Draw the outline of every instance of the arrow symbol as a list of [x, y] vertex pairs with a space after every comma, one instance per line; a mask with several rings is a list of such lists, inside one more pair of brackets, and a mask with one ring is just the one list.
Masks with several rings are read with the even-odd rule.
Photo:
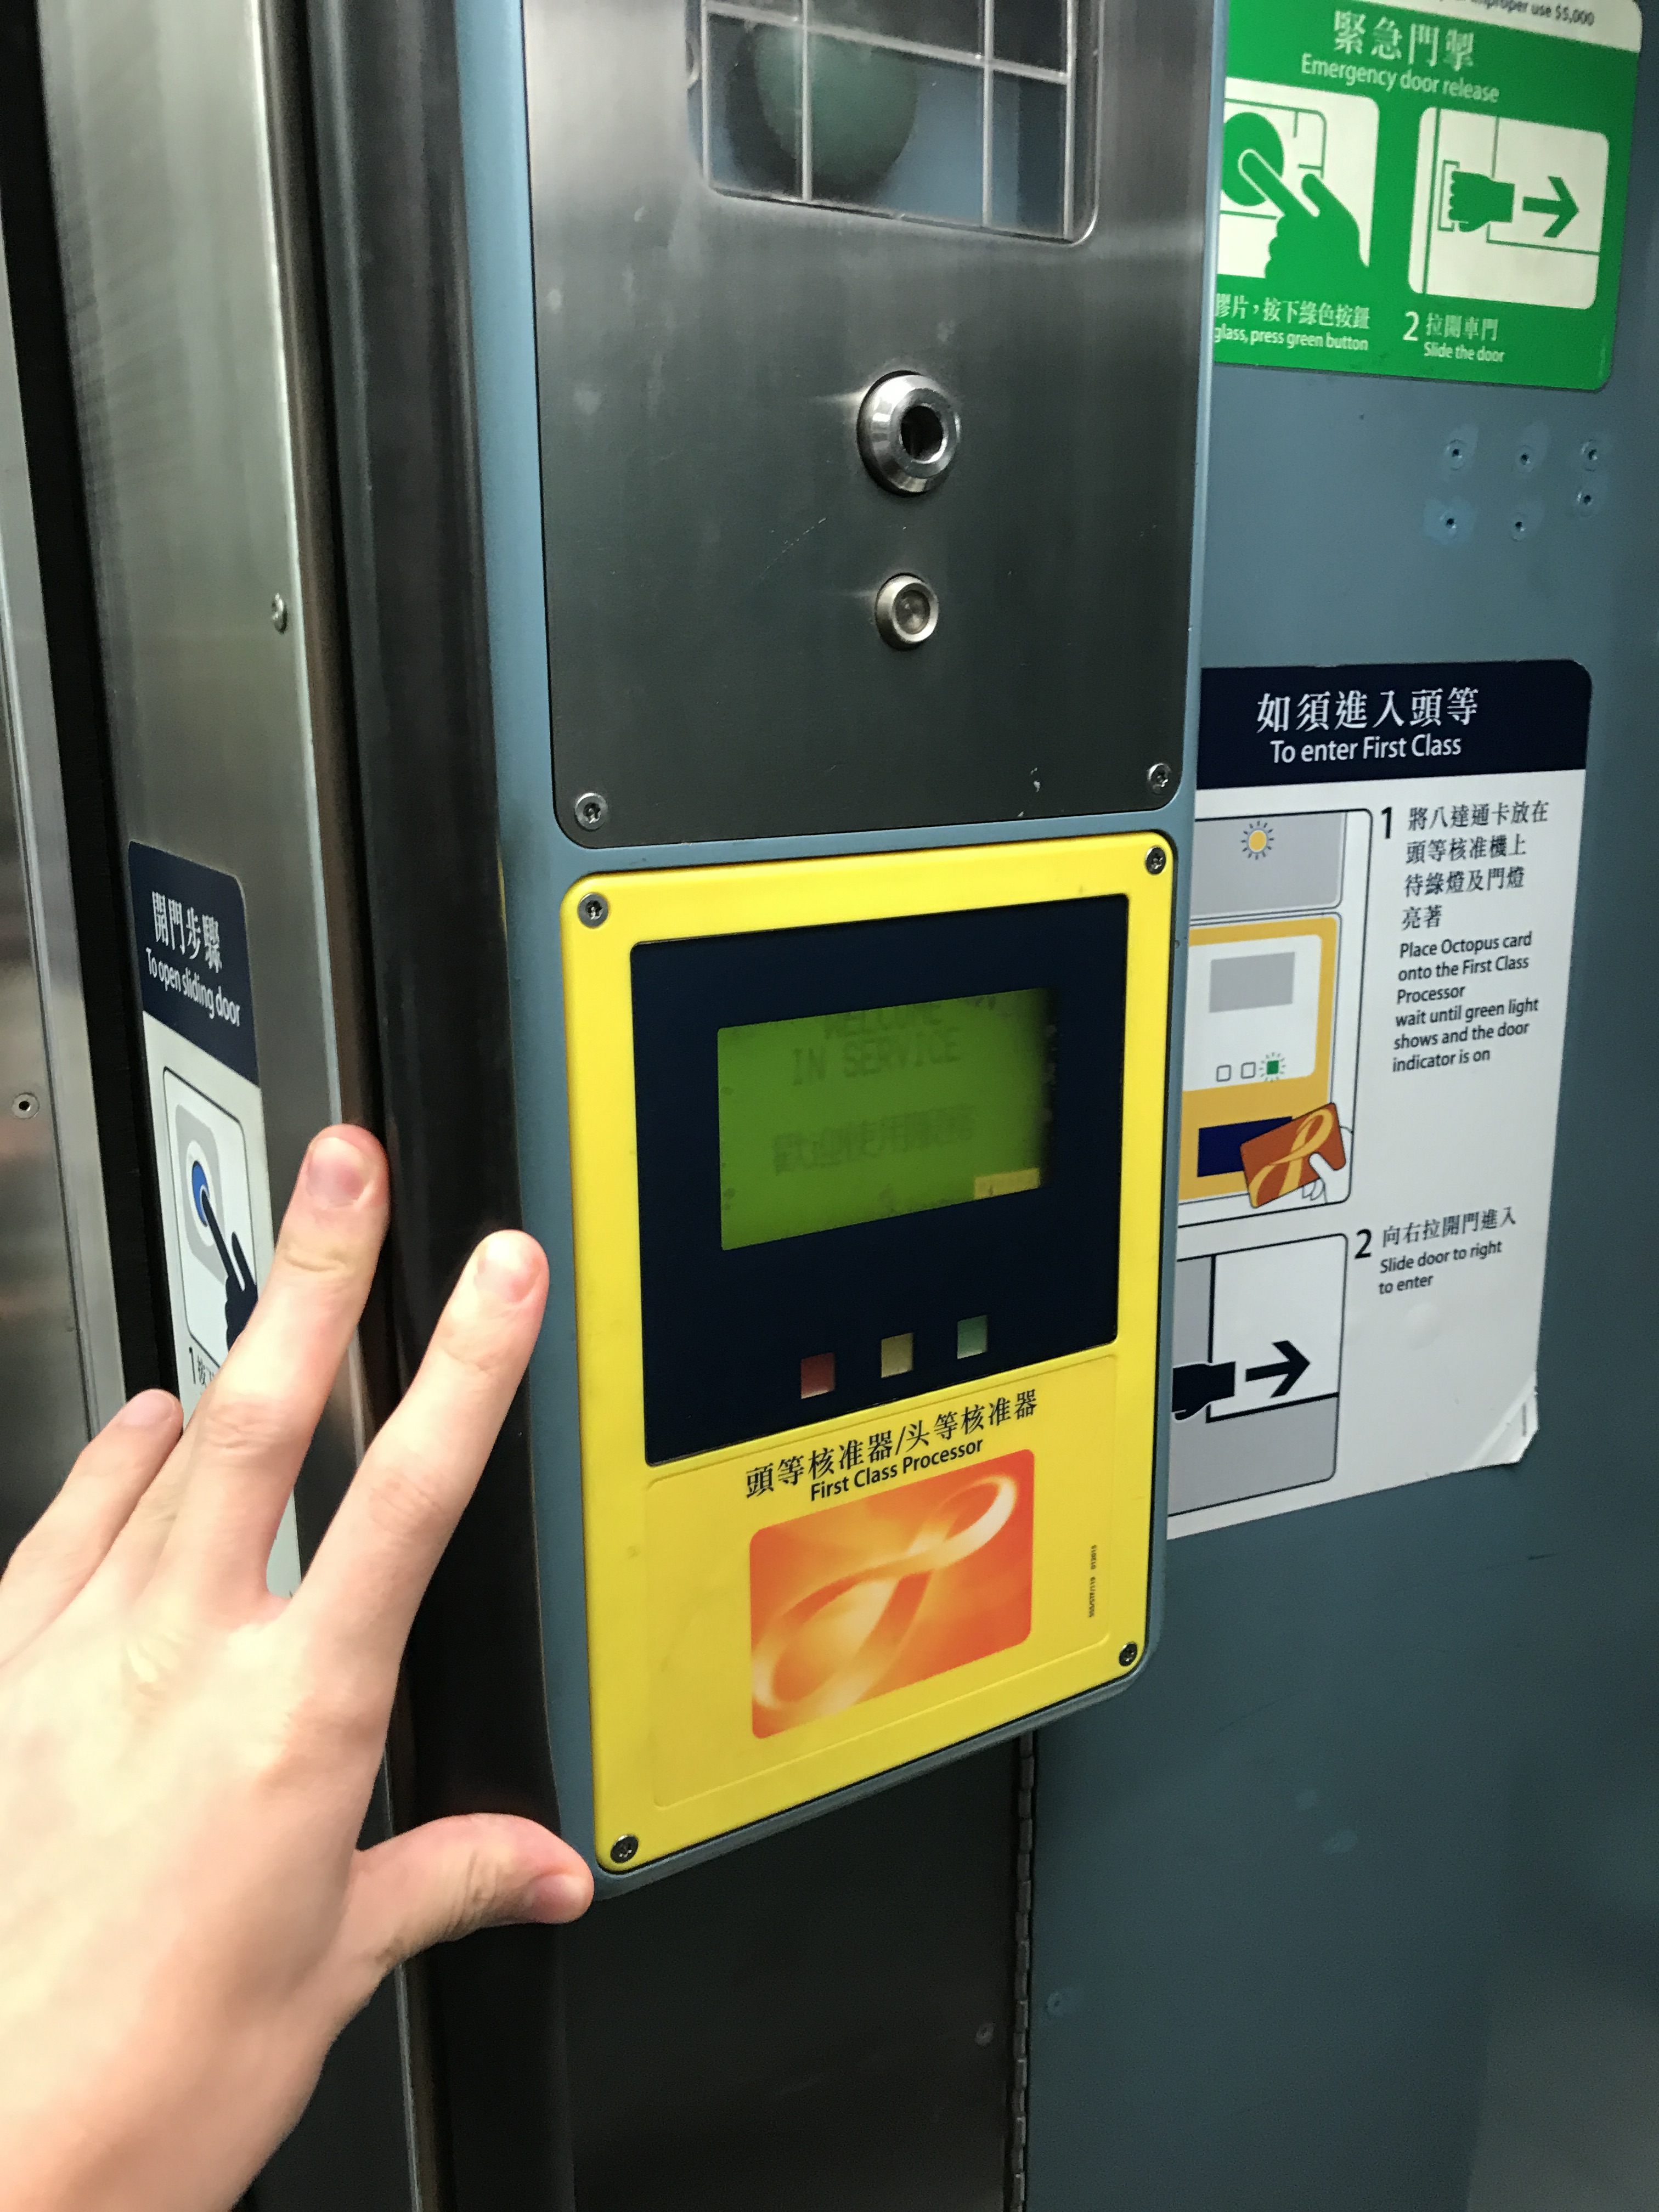
[[1522, 198], [1522, 206], [1525, 210], [1555, 217], [1545, 233], [1546, 239], [1553, 239], [1559, 235], [1576, 216], [1579, 209], [1565, 180], [1559, 176], [1551, 175], [1549, 180], [1554, 190], [1554, 197], [1550, 198], [1530, 197]]
[[1274, 1398], [1284, 1398], [1297, 1384], [1310, 1365], [1310, 1360], [1289, 1340], [1277, 1340], [1274, 1348], [1284, 1356], [1281, 1363], [1248, 1369], [1246, 1372], [1246, 1381], [1254, 1381], [1279, 1376], [1283, 1378], [1272, 1394]]

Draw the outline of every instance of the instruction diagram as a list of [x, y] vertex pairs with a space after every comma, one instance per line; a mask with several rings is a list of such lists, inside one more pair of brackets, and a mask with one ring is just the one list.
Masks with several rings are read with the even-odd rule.
[[1178, 1261], [1176, 1283], [1174, 1408], [1169, 1483], [1173, 1514], [1330, 1480], [1335, 1472], [1347, 1240], [1336, 1235], [1235, 1249]]
[[179, 1232], [185, 1311], [192, 1339], [216, 1368], [222, 1363], [253, 1309], [258, 1293], [250, 1255], [255, 1248], [246, 1143], [240, 1125], [234, 1117], [169, 1068], [163, 1071], [171, 1164], [171, 1193]]
[[1229, 77], [1226, 84], [1218, 268], [1222, 276], [1262, 278], [1271, 276], [1296, 283], [1316, 272], [1338, 278], [1369, 261], [1379, 121], [1377, 103], [1367, 97]]
[[1597, 292], [1609, 158], [1609, 143], [1602, 133], [1434, 107], [1420, 121], [1410, 261], [1410, 283], [1416, 292], [1585, 310], [1594, 306]]
[[1202, 681], [1184, 1042], [1168, 1490], [1174, 1535], [1519, 1459], [1538, 1429], [1535, 1375], [1577, 879], [1591, 684], [1577, 663], [1543, 661], [1206, 669]]
[[[178, 1391], [188, 1420], [254, 1311], [273, 1249], [270, 1200], [244, 901], [235, 877], [134, 840], [127, 855], [155, 1164], [158, 1180]], [[270, 1555], [267, 1583], [281, 1595], [298, 1588], [301, 1570], [295, 1518], [290, 1499]]]
[[1539, 0], [1427, 0], [1407, 11], [1311, 0], [1230, 0], [1221, 156], [1217, 169], [1218, 256], [1213, 343], [1218, 363], [1595, 391], [1613, 366], [1643, 15], [1637, 0], [1571, 7]]
[[[1223, 816], [1195, 824], [1185, 1042], [1179, 1218], [1184, 1223], [1340, 1202], [1346, 1197], [1354, 1130], [1354, 1090], [1371, 824], [1364, 809]], [[1246, 1148], [1328, 1109], [1328, 1124], [1308, 1127], [1304, 1171], [1266, 1183], [1247, 1170]]]

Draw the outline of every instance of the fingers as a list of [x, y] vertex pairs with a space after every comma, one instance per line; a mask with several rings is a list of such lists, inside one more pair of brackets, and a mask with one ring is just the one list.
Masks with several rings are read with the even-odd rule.
[[1280, 176], [1255, 148], [1247, 148], [1239, 158], [1239, 171], [1247, 181], [1273, 201], [1285, 213], [1308, 215], [1308, 208], [1285, 183]]
[[385, 1157], [374, 1139], [362, 1129], [338, 1127], [323, 1132], [310, 1146], [281, 1231], [268, 1279], [246, 1327], [190, 1422], [178, 1481], [160, 1485], [112, 1554], [112, 1564], [131, 1574], [147, 1574], [164, 1552], [168, 1580], [240, 1599], [264, 1585], [264, 1564], [289, 1492], [366, 1300], [387, 1220]]
[[38, 1634], [70, 1604], [96, 1570], [178, 1442], [182, 1420], [178, 1401], [164, 1391], [138, 1393], [78, 1456], [56, 1498], [17, 1547], [0, 1583], [0, 1664]]
[[1342, 209], [1342, 204], [1316, 172], [1306, 172], [1302, 179], [1302, 189], [1316, 210], [1322, 215]]
[[547, 1261], [532, 1238], [505, 1231], [489, 1237], [476, 1249], [444, 1311], [418, 1372], [399, 1407], [377, 1437], [335, 1516], [287, 1616], [288, 1632], [309, 1642], [313, 1664], [349, 1693], [390, 1700], [398, 1661], [420, 1597], [477, 1480], [529, 1359], [541, 1322], [548, 1285]]
[[592, 1899], [592, 1876], [581, 1857], [556, 1835], [531, 1820], [508, 1815], [479, 1814], [433, 1820], [356, 1856], [343, 1939], [362, 1983], [360, 2003], [392, 1967], [434, 1943], [456, 1939], [487, 1926], [520, 1923], [565, 1923], [579, 1917]]

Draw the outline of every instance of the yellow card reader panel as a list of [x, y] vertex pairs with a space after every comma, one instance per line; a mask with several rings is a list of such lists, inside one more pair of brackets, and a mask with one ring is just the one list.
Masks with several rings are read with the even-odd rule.
[[576, 884], [563, 905], [591, 1723], [599, 1856], [615, 1871], [644, 1864], [1048, 1707], [1128, 1674], [1146, 1647], [1173, 893], [1171, 848], [1146, 833], [943, 851], [596, 876]]

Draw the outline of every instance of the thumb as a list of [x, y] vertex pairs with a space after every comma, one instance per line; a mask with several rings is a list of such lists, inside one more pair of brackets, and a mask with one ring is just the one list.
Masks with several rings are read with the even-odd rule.
[[515, 1816], [481, 1814], [451, 1817], [428, 1823], [357, 1854], [346, 1914], [345, 1945], [369, 1972], [371, 1989], [393, 1966], [432, 1944], [461, 1937], [483, 1927], [522, 1922], [568, 1922], [580, 1916], [592, 1899], [592, 1878], [586, 1863], [572, 1848], [544, 1826]]

